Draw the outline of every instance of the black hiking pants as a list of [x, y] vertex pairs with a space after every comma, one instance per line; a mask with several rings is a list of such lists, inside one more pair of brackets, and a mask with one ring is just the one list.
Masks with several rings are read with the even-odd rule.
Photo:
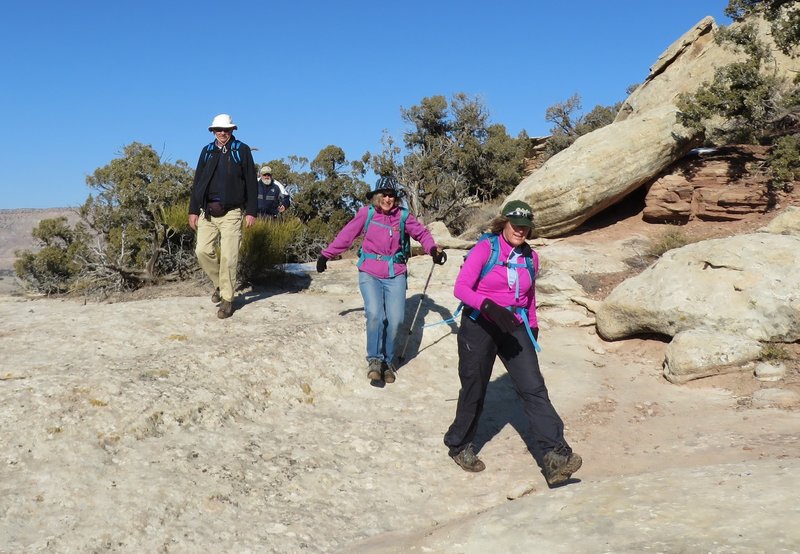
[[[487, 388], [496, 356], [500, 357], [522, 402], [533, 436], [542, 455], [552, 450], [565, 455], [571, 454], [571, 449], [564, 439], [563, 422], [550, 401], [547, 389], [539, 366], [537, 354], [524, 326], [520, 325], [513, 333], [504, 333], [493, 323], [480, 316], [474, 321], [467, 312], [463, 315], [457, 338], [459, 359], [459, 376], [461, 384], [455, 418], [444, 437], [444, 442], [449, 448], [450, 456], [455, 455], [473, 442], [484, 405]], [[534, 336], [538, 338], [538, 329], [533, 329]]]

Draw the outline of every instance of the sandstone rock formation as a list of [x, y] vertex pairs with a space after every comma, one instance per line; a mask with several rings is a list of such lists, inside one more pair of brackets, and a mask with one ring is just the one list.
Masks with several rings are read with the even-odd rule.
[[668, 252], [656, 263], [639, 275], [623, 282], [603, 301], [597, 313], [597, 330], [603, 338], [614, 340], [644, 333], [656, 333], [672, 337], [681, 331], [703, 329], [724, 333], [732, 333], [756, 340], [793, 342], [800, 339], [800, 275], [795, 269], [800, 266], [800, 236], [753, 233], [691, 244]]
[[[699, 85], [713, 79], [716, 68], [741, 59], [741, 55], [715, 43], [714, 39], [717, 27], [712, 17], [706, 17], [671, 45], [659, 58], [651, 68], [648, 76], [642, 84], [625, 100], [614, 122], [618, 122], [639, 116], [655, 108], [669, 104], [674, 105], [679, 94], [696, 90]], [[761, 40], [771, 46], [770, 50], [775, 58], [774, 68], [779, 76], [791, 80], [800, 68], [800, 59], [793, 59], [782, 54], [774, 45], [768, 23], [762, 20], [754, 20]]]
[[679, 332], [668, 346], [665, 353], [664, 376], [672, 383], [680, 384], [695, 379], [722, 373], [749, 371], [753, 369], [752, 361], [759, 357], [762, 347], [759, 341], [742, 337], [741, 335], [701, 329], [692, 329]]
[[[538, 170], [521, 181], [507, 200], [518, 199], [529, 202], [536, 212], [537, 233], [545, 237], [559, 236], [575, 229], [590, 217], [615, 204], [630, 193], [659, 175], [664, 169], [687, 153], [698, 136], [680, 127], [676, 121], [676, 102], [681, 93], [695, 91], [700, 85], [713, 79], [715, 70], [744, 56], [714, 42], [717, 26], [712, 17], [706, 17], [670, 46], [651, 68], [649, 76], [626, 100], [614, 123], [581, 137], [571, 146], [550, 159]], [[709, 217], [728, 217], [742, 205], [746, 209], [761, 209], [762, 198], [750, 191], [728, 190], [724, 194], [704, 196], [708, 191], [697, 191], [697, 198]], [[672, 191], [671, 202], [678, 215], [673, 216], [664, 202], [655, 217], [681, 217], [689, 210], [694, 192], [685, 187]], [[795, 60], [783, 55], [775, 49], [775, 69], [779, 76], [791, 77], [800, 69], [800, 58]], [[762, 21], [758, 23], [761, 40], [771, 44], [768, 25]]]
[[668, 223], [681, 224], [693, 219], [725, 221], [738, 220], [750, 213], [765, 213], [770, 205], [767, 193], [767, 175], [762, 167], [769, 147], [742, 145], [713, 149], [698, 149], [677, 162], [663, 175], [654, 181], [647, 192], [643, 214], [644, 220], [653, 223]]
[[677, 108], [668, 106], [652, 110], [643, 116], [604, 127], [581, 137], [567, 149], [550, 158], [540, 169], [524, 179], [506, 200], [523, 200], [531, 204], [535, 213], [536, 232], [543, 237], [558, 236], [573, 230], [589, 218], [614, 204], [658, 174], [697, 144], [692, 141], [696, 137], [677, 123]]
[[605, 339], [613, 340], [651, 333], [673, 337], [665, 353], [664, 374], [669, 381], [677, 383], [730, 371], [751, 371], [761, 354], [762, 344], [769, 342], [796, 342], [800, 337], [800, 278], [795, 269], [800, 261], [800, 208], [788, 207], [765, 228], [773, 232], [761, 232], [695, 243], [668, 252], [655, 264], [639, 275], [622, 282], [595, 310], [598, 334]]

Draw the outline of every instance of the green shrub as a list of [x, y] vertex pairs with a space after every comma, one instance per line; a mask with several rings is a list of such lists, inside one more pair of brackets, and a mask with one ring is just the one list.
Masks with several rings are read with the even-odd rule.
[[258, 219], [253, 226], [244, 228], [239, 261], [239, 275], [242, 282], [252, 284], [264, 284], [275, 271], [277, 267], [290, 261], [291, 246], [304, 232], [304, 227], [299, 219], [293, 217], [274, 219]]
[[772, 149], [768, 158], [768, 162], [771, 172], [770, 188], [774, 190], [787, 190], [787, 187], [791, 187], [791, 183], [800, 179], [800, 135], [789, 135], [780, 138], [776, 141]]
[[41, 221], [31, 232], [39, 247], [37, 252], [25, 250], [15, 252], [14, 271], [26, 287], [47, 294], [63, 293], [72, 289], [75, 281], [81, 273], [84, 261], [88, 258], [87, 246], [88, 236], [86, 229], [81, 224], [71, 229], [65, 216]]
[[169, 205], [162, 209], [162, 221], [173, 233], [187, 233], [191, 232], [188, 222], [189, 200], [186, 200]]

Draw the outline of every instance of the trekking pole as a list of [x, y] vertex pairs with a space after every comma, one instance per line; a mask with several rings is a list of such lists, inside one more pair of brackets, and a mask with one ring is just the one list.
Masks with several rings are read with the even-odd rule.
[[413, 331], [414, 325], [418, 316], [423, 301], [430, 281], [432, 276], [435, 265], [435, 261], [432, 265], [428, 275], [417, 307], [414, 316], [410, 325], [403, 349], [398, 359], [402, 362], [404, 359], [405, 353], [411, 336]]

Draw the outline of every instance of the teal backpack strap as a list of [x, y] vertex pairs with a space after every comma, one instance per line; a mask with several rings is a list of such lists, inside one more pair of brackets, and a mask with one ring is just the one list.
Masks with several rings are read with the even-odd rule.
[[231, 152], [233, 157], [237, 164], [241, 164], [241, 157], [239, 151], [240, 141], [236, 140], [234, 140], [231, 146]]
[[528, 257], [530, 258], [526, 258], [526, 265], [531, 277], [531, 287], [533, 287], [535, 282], [536, 274], [534, 266], [532, 257]]
[[[362, 235], [365, 235], [374, 214], [374, 206], [370, 205], [368, 209], [368, 214], [362, 231]], [[360, 267], [368, 256], [364, 253], [362, 248], [359, 248], [358, 255], [359, 253], [359, 259], [356, 265], [360, 268]]]
[[528, 335], [536, 351], [537, 352], [541, 352], [541, 348], [533, 335], [532, 330], [530, 326], [528, 315], [528, 310], [524, 308], [520, 308], [515, 310], [521, 317], [525, 326]]
[[400, 250], [396, 253], [394, 258], [397, 263], [406, 263], [410, 257], [411, 253], [410, 242], [410, 238], [405, 231], [406, 223], [409, 214], [409, 210], [405, 208], [401, 208], [400, 231]]
[[205, 151], [204, 164], [208, 160], [211, 155], [211, 152], [213, 152], [215, 145], [215, 141], [210, 142], [205, 149]]
[[368, 226], [369, 226], [374, 215], [375, 209], [373, 205], [370, 205], [368, 209], [368, 215], [363, 228], [362, 233], [362, 234], [366, 234]]
[[489, 234], [484, 236], [490, 243], [491, 250], [490, 255], [483, 267], [479, 276], [479, 280], [483, 279], [497, 263], [500, 249], [499, 244], [499, 236], [496, 234]]
[[465, 306], [463, 302], [460, 302], [456, 310], [451, 317], [446, 319], [428, 324], [423, 325], [423, 328], [433, 327], [442, 324], [448, 324], [455, 323], [463, 308]]

